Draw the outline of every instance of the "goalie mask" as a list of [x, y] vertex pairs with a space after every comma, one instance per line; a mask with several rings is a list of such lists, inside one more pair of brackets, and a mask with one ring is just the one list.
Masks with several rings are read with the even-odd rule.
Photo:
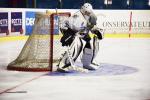
[[93, 13], [93, 8], [91, 4], [89, 3], [85, 3], [81, 8], [81, 9], [82, 14], [89, 15], [92, 11]]

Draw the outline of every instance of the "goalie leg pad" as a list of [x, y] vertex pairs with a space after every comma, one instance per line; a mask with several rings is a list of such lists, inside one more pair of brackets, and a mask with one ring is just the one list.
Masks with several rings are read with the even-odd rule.
[[92, 40], [91, 43], [91, 48], [93, 52], [92, 56], [91, 63], [96, 63], [96, 58], [99, 51], [99, 44], [100, 40], [95, 36]]
[[83, 59], [82, 60], [84, 68], [91, 70], [95, 70], [99, 68], [99, 64], [97, 60], [97, 56], [99, 49], [99, 39], [97, 37], [93, 37], [95, 38], [92, 38], [90, 42], [91, 48], [89, 49], [90, 48], [85, 48], [84, 50]]
[[[80, 39], [82, 38], [77, 37], [76, 36], [74, 40], [68, 48], [69, 50], [70, 55], [71, 53], [71, 57], [74, 63], [77, 59], [79, 63], [80, 62], [82, 62], [80, 60], [83, 53], [83, 49], [85, 45], [84, 40]], [[66, 51], [61, 58], [58, 64], [58, 67], [61, 68], [65, 68], [71, 65], [69, 60], [67, 51]]]

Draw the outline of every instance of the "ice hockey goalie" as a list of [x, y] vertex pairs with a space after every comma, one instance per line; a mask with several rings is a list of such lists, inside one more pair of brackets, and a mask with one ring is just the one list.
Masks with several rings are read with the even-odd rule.
[[[92, 5], [90, 3], [86, 3], [82, 6], [81, 6], [80, 10], [75, 13], [70, 17], [66, 20], [64, 22], [60, 29], [63, 35], [61, 39], [62, 46], [67, 46], [69, 49], [71, 53], [71, 56], [76, 65], [85, 69], [91, 70], [95, 70], [99, 68], [100, 66], [99, 62], [98, 62], [95, 60], [98, 52], [99, 50], [99, 41], [103, 39], [103, 29], [98, 28], [97, 25], [97, 18], [93, 11]], [[69, 71], [65, 69], [72, 65], [71, 64], [70, 60], [69, 60], [67, 51], [66, 51], [61, 58], [58, 64], [58, 71]], [[91, 33], [93, 34], [91, 38]]]

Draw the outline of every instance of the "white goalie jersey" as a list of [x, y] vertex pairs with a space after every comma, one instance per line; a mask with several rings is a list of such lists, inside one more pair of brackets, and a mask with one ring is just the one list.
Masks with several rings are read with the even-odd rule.
[[77, 12], [72, 16], [69, 18], [66, 24], [69, 25], [67, 26], [73, 30], [78, 31], [84, 30], [87, 26], [87, 21], [84, 17], [80, 11]]
[[87, 20], [85, 20], [85, 19], [80, 11], [77, 12], [73, 15], [67, 19], [66, 19], [63, 21], [61, 27], [60, 25], [60, 29], [67, 30], [68, 28], [72, 30], [77, 33], [77, 32], [81, 32], [81, 31], [85, 33], [88, 33], [88, 30], [86, 29], [87, 25]]
[[96, 30], [100, 31], [100, 35], [103, 36], [103, 30], [98, 28], [96, 25], [97, 18], [94, 13], [90, 14], [90, 16], [84, 15], [80, 12], [82, 11], [77, 11], [76, 13], [67, 19], [64, 20], [60, 28], [63, 29], [67, 29], [69, 28], [77, 33], [79, 34], [77, 35], [82, 35], [83, 38], [85, 34], [86, 35], [90, 33], [89, 32], [90, 30], [93, 34], [95, 30]]

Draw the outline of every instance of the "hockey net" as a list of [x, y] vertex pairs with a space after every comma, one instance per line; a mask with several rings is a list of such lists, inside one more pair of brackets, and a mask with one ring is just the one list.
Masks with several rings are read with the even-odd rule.
[[23, 48], [16, 60], [15, 60], [8, 65], [7, 68], [9, 70], [28, 71], [51, 71], [56, 69], [54, 68], [56, 65], [56, 64], [61, 56], [62, 53], [64, 52], [65, 48], [61, 46], [60, 40], [61, 36], [59, 29], [60, 25], [64, 23], [62, 22], [70, 16], [70, 13], [66, 12], [67, 13], [62, 12], [64, 13], [54, 13], [50, 14], [42, 13], [37, 13], [36, 15], [35, 22], [32, 34], [30, 35]]

